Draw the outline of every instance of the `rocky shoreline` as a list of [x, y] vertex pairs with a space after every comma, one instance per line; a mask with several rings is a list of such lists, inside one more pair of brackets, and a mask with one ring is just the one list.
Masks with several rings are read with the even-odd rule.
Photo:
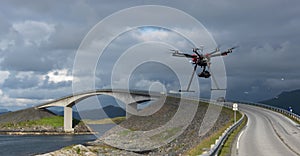
[[0, 131], [0, 135], [95, 135], [98, 133], [94, 132], [60, 132], [52, 131], [54, 132], [48, 131], [44, 131], [40, 132], [36, 131]]

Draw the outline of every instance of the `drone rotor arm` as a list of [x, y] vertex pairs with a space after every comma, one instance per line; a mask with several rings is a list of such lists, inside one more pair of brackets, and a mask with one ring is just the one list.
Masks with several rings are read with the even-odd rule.
[[213, 54], [214, 55], [210, 55], [210, 57], [224, 56], [228, 55], [228, 54], [233, 52], [233, 49], [236, 49], [238, 47], [233, 47], [231, 48], [226, 51], [221, 52]]
[[183, 54], [185, 57], [190, 58], [195, 58], [196, 56], [188, 54]]
[[216, 53], [220, 52], [219, 49], [220, 48], [216, 48], [213, 52], [209, 53], [209, 55], [212, 55]]
[[[223, 55], [224, 52], [220, 53], [222, 52], [217, 52], [219, 53], [216, 53], [212, 55], [209, 56], [212, 57], [224, 56], [224, 53]], [[227, 54], [226, 53], [226, 55], [227, 55]]]
[[201, 55], [196, 51], [192, 51], [199, 57], [201, 57]]

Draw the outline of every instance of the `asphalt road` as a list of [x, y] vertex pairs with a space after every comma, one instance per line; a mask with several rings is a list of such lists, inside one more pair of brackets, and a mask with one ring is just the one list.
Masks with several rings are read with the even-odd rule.
[[300, 156], [300, 127], [295, 123], [288, 118], [276, 112], [261, 108], [252, 106], [244, 105], [239, 105], [241, 111], [245, 113], [248, 117], [248, 121], [247, 125], [243, 131], [239, 135], [232, 150], [232, 155], [235, 156]]

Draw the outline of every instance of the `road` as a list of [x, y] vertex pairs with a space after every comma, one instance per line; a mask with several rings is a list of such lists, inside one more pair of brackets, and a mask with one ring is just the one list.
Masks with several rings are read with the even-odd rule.
[[235, 156], [271, 156], [300, 156], [300, 127], [295, 123], [288, 118], [276, 112], [269, 110], [253, 106], [239, 104], [240, 110], [246, 114], [248, 118], [248, 122], [245, 128], [239, 135], [232, 150], [232, 155]]

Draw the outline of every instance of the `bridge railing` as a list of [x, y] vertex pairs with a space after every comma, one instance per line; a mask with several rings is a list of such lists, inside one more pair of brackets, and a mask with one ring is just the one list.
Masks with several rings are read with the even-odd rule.
[[239, 103], [244, 104], [251, 105], [264, 108], [267, 109], [277, 112], [278, 112], [287, 116], [299, 122], [300, 124], [300, 115], [294, 113], [284, 109], [268, 105], [260, 103], [248, 102], [236, 102]]

